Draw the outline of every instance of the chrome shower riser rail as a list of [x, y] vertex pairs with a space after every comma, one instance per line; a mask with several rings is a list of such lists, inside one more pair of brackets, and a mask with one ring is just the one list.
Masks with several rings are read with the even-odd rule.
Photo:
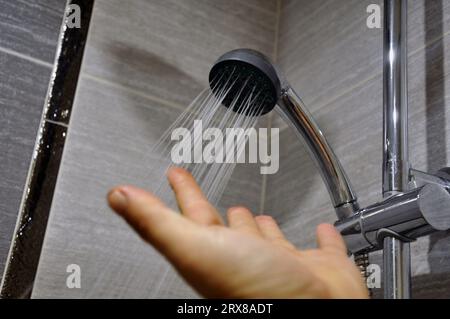
[[[408, 111], [407, 88], [407, 0], [384, 0], [384, 7], [384, 88], [383, 117], [384, 121], [383, 132], [383, 194], [385, 198], [396, 194], [400, 194], [408, 190], [409, 173], [408, 152]], [[384, 240], [384, 297], [390, 299], [399, 299], [410, 298], [410, 268], [409, 243], [403, 243], [397, 238], [389, 237]]]

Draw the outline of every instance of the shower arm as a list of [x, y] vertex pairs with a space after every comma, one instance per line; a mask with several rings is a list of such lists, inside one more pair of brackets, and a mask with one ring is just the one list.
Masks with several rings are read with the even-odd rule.
[[300, 98], [288, 84], [284, 84], [276, 109], [278, 113], [294, 130], [298, 136], [304, 143], [311, 156], [318, 168], [329, 193], [334, 208], [339, 220], [352, 216], [359, 208], [356, 197], [353, 191], [347, 176], [335, 154], [318, 126]]

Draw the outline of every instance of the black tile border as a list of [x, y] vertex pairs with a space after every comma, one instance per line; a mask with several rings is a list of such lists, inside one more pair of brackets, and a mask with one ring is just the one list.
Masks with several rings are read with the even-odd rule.
[[[30, 298], [32, 291], [41, 251], [63, 151], [68, 126], [79, 75], [93, 7], [94, 0], [68, 0], [56, 55], [56, 59], [51, 78], [42, 120], [40, 127], [21, 206], [18, 223], [15, 231], [3, 278], [0, 294], [0, 298]], [[66, 24], [69, 11], [72, 4], [80, 6], [81, 12], [81, 28], [68, 28]]]
[[[94, 0], [70, 0], [67, 5], [75, 4], [79, 6], [81, 11], [81, 28], [67, 28], [64, 22], [56, 55], [57, 55], [51, 80], [49, 94], [47, 101], [45, 118], [50, 120], [68, 125], [74, 97], [86, 42], [93, 6]], [[67, 16], [69, 8], [67, 6], [65, 11]]]

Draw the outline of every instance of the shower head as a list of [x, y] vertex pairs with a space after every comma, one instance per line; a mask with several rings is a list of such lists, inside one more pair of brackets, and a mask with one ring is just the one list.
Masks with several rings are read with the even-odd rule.
[[[341, 165], [327, 141], [302, 101], [282, 75], [266, 56], [256, 51], [248, 49], [238, 49], [227, 53], [220, 57], [213, 66], [209, 75], [210, 87], [216, 96], [223, 98], [222, 104], [228, 107], [232, 107], [233, 111], [252, 116], [262, 115], [272, 111], [278, 104], [277, 111], [295, 130], [298, 136], [304, 140], [321, 173], [330, 195], [331, 200], [339, 219], [349, 216], [359, 209], [356, 197]], [[256, 100], [252, 105], [253, 109], [242, 107], [250, 96]]]
[[[221, 56], [216, 62], [212, 68], [209, 75], [209, 81], [211, 89], [216, 93], [219, 91], [215, 88], [225, 87], [229, 82], [234, 83], [230, 87], [222, 103], [227, 107], [233, 106], [234, 111], [239, 112], [243, 101], [253, 92], [254, 104], [255, 108], [250, 111], [251, 114], [258, 114], [263, 115], [273, 110], [281, 94], [281, 82], [275, 68], [267, 57], [256, 51], [249, 49], [237, 49], [229, 52]], [[238, 97], [236, 102], [235, 97]]]

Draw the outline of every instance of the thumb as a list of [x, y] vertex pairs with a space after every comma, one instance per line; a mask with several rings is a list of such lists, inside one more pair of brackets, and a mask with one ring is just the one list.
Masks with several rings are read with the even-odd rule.
[[344, 241], [340, 233], [336, 229], [335, 227], [329, 224], [322, 224], [317, 227], [317, 240], [319, 248], [327, 251], [336, 253], [347, 254], [347, 249]]

